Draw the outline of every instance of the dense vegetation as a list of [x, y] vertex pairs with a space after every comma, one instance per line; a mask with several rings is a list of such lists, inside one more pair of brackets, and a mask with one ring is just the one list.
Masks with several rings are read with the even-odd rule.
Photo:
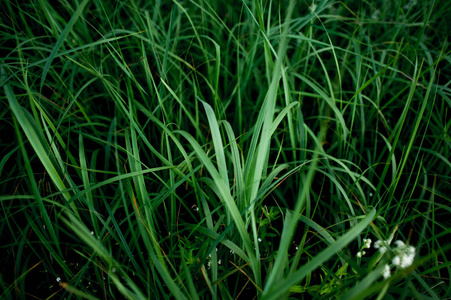
[[451, 61], [449, 40], [451, 8], [446, 1], [407, 0], [385, 1], [159, 0], [94, 1], [2, 0], [1, 24], [0, 137], [0, 297], [23, 299], [169, 299], [288, 299], [442, 299], [451, 298], [450, 242], [450, 145]]

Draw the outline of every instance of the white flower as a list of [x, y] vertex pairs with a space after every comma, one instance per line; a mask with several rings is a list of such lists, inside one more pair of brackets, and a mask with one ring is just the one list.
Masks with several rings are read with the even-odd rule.
[[218, 260], [218, 265], [221, 265], [221, 259]]
[[56, 279], [57, 282], [60, 282], [61, 280], [60, 276], [59, 278], [58, 276]]
[[405, 255], [402, 260], [401, 263], [400, 267], [404, 269], [410, 267], [413, 263], [414, 259], [414, 255]]
[[401, 258], [399, 256], [395, 256], [392, 261], [392, 263], [396, 266], [400, 266], [401, 264]]
[[359, 252], [355, 255], [360, 258], [360, 256], [361, 258], [363, 254], [361, 253], [363, 252]]
[[384, 268], [383, 273], [382, 272], [384, 279], [390, 278], [389, 277], [391, 276], [390, 269], [389, 265], [387, 263]]
[[371, 239], [363, 239], [364, 244], [363, 248], [367, 248], [369, 249], [371, 245], [372, 241]]
[[397, 240], [395, 243], [396, 246], [401, 249], [404, 248], [405, 248], [406, 244], [405, 246], [405, 243], [400, 240]]
[[211, 267], [211, 261], [208, 261], [207, 264], [207, 268], [210, 269]]
[[412, 265], [415, 257], [415, 247], [411, 246], [407, 246], [403, 241], [397, 240], [395, 243], [397, 247], [393, 250], [396, 254], [392, 261], [395, 266], [405, 269]]
[[92, 235], [94, 235], [94, 232], [92, 231], [89, 233]]
[[374, 245], [374, 248], [379, 249], [381, 247], [382, 243], [382, 241], [381, 240], [377, 240]]
[[409, 255], [415, 255], [415, 247], [412, 246], [408, 246], [406, 250], [406, 254]]
[[258, 241], [261, 242], [263, 240], [260, 238], [258, 238]]
[[383, 241], [379, 240], [375, 242], [374, 247], [374, 248], [379, 249], [379, 250], [381, 253], [385, 253], [387, 251], [387, 247], [383, 246], [387, 243], [388, 245], [387, 241]]

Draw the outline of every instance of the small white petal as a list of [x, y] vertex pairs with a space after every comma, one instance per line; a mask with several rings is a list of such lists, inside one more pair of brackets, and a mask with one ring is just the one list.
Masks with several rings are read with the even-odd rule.
[[395, 243], [398, 248], [403, 249], [405, 248], [405, 243], [400, 240], [397, 240]]
[[57, 282], [60, 282], [61, 280], [60, 276], [59, 278], [58, 276], [56, 279]]
[[392, 261], [395, 266], [400, 266], [401, 264], [401, 258], [399, 256], [395, 256]]
[[386, 279], [390, 277], [391, 276], [390, 269], [389, 265], [387, 265], [389, 264], [385, 265], [383, 272], [383, 276], [385, 280]]
[[406, 250], [406, 254], [409, 255], [415, 255], [415, 247], [412, 246], [408, 246]]
[[381, 240], [377, 240], [374, 245], [374, 248], [379, 249], [382, 245], [382, 241]]
[[258, 241], [261, 242], [263, 240], [260, 238], [258, 238]]
[[405, 255], [402, 260], [401, 263], [400, 267], [402, 268], [406, 268], [410, 267], [413, 263], [414, 259], [414, 255]]

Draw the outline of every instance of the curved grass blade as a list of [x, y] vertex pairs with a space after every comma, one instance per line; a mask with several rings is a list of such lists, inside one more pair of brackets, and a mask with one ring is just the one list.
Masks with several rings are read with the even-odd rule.
[[366, 216], [363, 220], [341, 237], [334, 243], [321, 252], [307, 264], [299, 268], [299, 270], [291, 274], [289, 278], [286, 278], [277, 284], [274, 284], [269, 290], [264, 292], [262, 299], [276, 299], [288, 291], [293, 286], [297, 284], [318, 267], [337, 253], [354, 239], [365, 229], [366, 229], [375, 216], [376, 210], [373, 208]]
[[57, 53], [63, 44], [64, 41], [72, 29], [73, 26], [78, 19], [81, 15], [85, 7], [88, 3], [89, 2], [88, 0], [84, 0], [79, 6], [72, 16], [71, 18], [62, 32], [55, 45], [44, 67], [43, 72], [41, 76], [40, 90], [42, 91], [42, 88], [46, 79], [47, 74], [54, 59]]

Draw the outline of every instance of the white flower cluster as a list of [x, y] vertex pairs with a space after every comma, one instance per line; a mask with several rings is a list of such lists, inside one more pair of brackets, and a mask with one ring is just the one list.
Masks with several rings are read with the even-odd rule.
[[[212, 266], [211, 259], [211, 254], [209, 254], [207, 258], [207, 268], [210, 269], [211, 269], [211, 264]], [[221, 265], [222, 262], [220, 258], [217, 263], [219, 265]], [[218, 248], [216, 248], [216, 252], [218, 252]]]
[[363, 239], [364, 244], [363, 248], [367, 248], [369, 249], [371, 245], [372, 242], [371, 239]]
[[392, 261], [394, 265], [403, 269], [407, 268], [412, 265], [413, 262], [415, 257], [415, 247], [411, 246], [408, 246], [403, 242], [399, 240], [395, 242], [396, 246], [397, 246], [394, 251], [396, 255], [393, 259]]
[[[403, 242], [398, 239], [395, 243], [396, 247], [391, 250], [396, 255], [392, 259], [392, 264], [398, 268], [405, 269], [412, 265], [415, 257], [416, 251], [414, 246], [408, 246]], [[374, 247], [382, 253], [387, 252], [389, 245], [389, 241], [381, 241], [379, 240], [375, 243]], [[391, 276], [389, 263], [384, 268], [383, 273], [383, 277], [386, 279]]]
[[379, 249], [379, 250], [381, 253], [385, 253], [387, 250], [387, 246], [385, 245], [389, 245], [389, 241], [383, 241], [379, 240], [375, 242], [374, 247], [374, 248]]
[[[365, 248], [369, 249], [371, 245], [372, 241], [371, 239], [363, 239], [363, 244], [364, 242], [362, 249], [366, 249]], [[360, 251], [355, 255], [360, 258], [361, 257], [365, 255], [367, 253], [363, 250], [361, 251]]]
[[[398, 268], [405, 269], [412, 265], [415, 257], [416, 252], [415, 247], [406, 245], [403, 241], [398, 240], [394, 243], [396, 247], [390, 248], [390, 240], [384, 241], [379, 240], [374, 243], [374, 248], [379, 250], [382, 253], [386, 253], [390, 249], [395, 256], [392, 259], [392, 265]], [[361, 251], [357, 252], [356, 256], [360, 258], [367, 253], [362, 249], [369, 249], [371, 245], [371, 239], [363, 239], [363, 245]], [[389, 278], [391, 275], [391, 267], [388, 263], [384, 267], [382, 274], [385, 279]]]
[[389, 277], [391, 276], [390, 267], [387, 263], [384, 268], [383, 273], [382, 272], [384, 279], [390, 278]]
[[360, 258], [361, 257], [365, 255], [367, 253], [364, 251], [360, 251], [355, 255]]

